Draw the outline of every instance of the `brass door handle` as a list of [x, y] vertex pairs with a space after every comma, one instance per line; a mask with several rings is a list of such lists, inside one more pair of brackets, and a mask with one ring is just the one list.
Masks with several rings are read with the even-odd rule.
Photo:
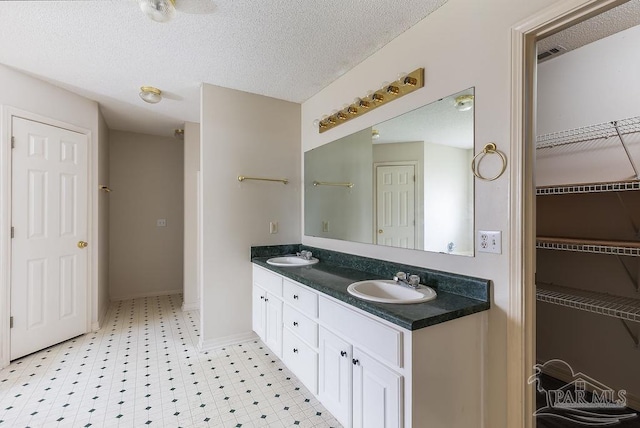
[[379, 229], [378, 232], [380, 234], [384, 233], [383, 232], [383, 229]]
[[88, 243], [84, 241], [78, 241], [77, 245], [79, 247], [77, 248], [83, 249], [87, 247], [88, 245]]

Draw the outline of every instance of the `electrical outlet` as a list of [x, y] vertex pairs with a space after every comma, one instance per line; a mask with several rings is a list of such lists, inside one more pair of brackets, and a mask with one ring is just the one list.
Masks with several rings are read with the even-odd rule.
[[277, 234], [278, 232], [278, 223], [277, 221], [275, 222], [270, 222], [270, 234]]
[[322, 232], [329, 232], [329, 221], [322, 221]]
[[157, 227], [166, 227], [167, 225], [167, 220], [165, 219], [157, 219]]
[[478, 252], [501, 254], [501, 231], [478, 231], [477, 248]]

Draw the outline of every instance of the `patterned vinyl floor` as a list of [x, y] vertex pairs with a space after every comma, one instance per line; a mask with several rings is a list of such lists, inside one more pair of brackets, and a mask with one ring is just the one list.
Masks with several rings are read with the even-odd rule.
[[99, 331], [78, 337], [12, 362], [9, 367], [0, 370], [0, 427], [231, 427], [339, 427], [338, 422], [260, 341], [248, 342], [204, 353], [196, 351], [199, 321], [197, 312], [181, 312], [181, 295], [173, 295], [116, 302], [111, 305], [104, 327]]

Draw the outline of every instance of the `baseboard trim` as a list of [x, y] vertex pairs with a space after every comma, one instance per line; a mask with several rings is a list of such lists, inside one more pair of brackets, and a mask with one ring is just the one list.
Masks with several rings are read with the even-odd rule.
[[[545, 366], [543, 372], [548, 375], [564, 382], [569, 383], [573, 381], [573, 375], [569, 369], [567, 369], [549, 365], [550, 366]], [[630, 393], [628, 390], [626, 394], [627, 407], [640, 412], [640, 396]], [[545, 362], [538, 360], [537, 363], [542, 365]], [[615, 390], [618, 389], [612, 386], [608, 385], [607, 386]], [[590, 389], [588, 383], [587, 386], [586, 390]]]
[[199, 310], [200, 308], [200, 304], [199, 302], [195, 302], [189, 303], [183, 301], [182, 308], [182, 312]]
[[144, 293], [139, 293], [127, 295], [119, 296], [110, 296], [111, 302], [118, 301], [129, 300], [139, 298], [151, 297], [164, 296], [169, 295], [182, 294], [183, 290], [181, 289], [175, 289], [177, 290], [157, 291], [150, 292]]
[[228, 346], [259, 339], [259, 337], [252, 331], [233, 335], [231, 335], [219, 338], [205, 340], [201, 340], [198, 345], [198, 351], [203, 352], [226, 346]]

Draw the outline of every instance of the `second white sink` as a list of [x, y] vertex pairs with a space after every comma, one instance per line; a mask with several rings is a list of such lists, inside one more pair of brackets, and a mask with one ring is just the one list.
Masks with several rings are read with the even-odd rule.
[[318, 263], [319, 259], [315, 258], [307, 259], [301, 257], [295, 256], [282, 256], [268, 259], [266, 263], [274, 266], [285, 267], [292, 267], [299, 266], [312, 265]]
[[350, 284], [347, 289], [350, 294], [356, 297], [366, 300], [383, 303], [407, 304], [420, 303], [435, 299], [437, 296], [436, 292], [432, 288], [422, 285], [415, 289], [399, 284], [393, 280], [367, 280]]

